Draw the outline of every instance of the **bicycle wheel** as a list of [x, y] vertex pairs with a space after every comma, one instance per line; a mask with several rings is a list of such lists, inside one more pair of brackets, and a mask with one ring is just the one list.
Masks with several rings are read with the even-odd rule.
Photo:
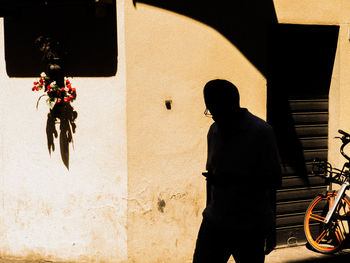
[[334, 253], [340, 250], [345, 240], [349, 233], [349, 223], [348, 221], [350, 213], [350, 202], [346, 196], [341, 200], [335, 211], [334, 215], [328, 224], [324, 224], [324, 220], [331, 205], [335, 198], [336, 193], [332, 192], [330, 193], [326, 193], [316, 197], [310, 204], [306, 212], [304, 220], [304, 231], [308, 242], [313, 249], [321, 253], [330, 254]]

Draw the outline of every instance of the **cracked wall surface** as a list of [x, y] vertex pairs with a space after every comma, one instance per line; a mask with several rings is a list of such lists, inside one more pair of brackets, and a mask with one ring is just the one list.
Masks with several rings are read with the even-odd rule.
[[[229, 79], [240, 88], [242, 106], [248, 107], [250, 111], [264, 118], [266, 113], [266, 80], [256, 68], [243, 56], [241, 52], [219, 33], [208, 26], [192, 19], [166, 10], [142, 4], [133, 5], [127, 2], [125, 16], [127, 71], [127, 105], [128, 119], [127, 123], [128, 147], [128, 262], [191, 262], [196, 238], [205, 204], [205, 181], [201, 173], [205, 171], [206, 151], [206, 135], [212, 120], [204, 116], [203, 88], [206, 82], [215, 78]], [[172, 101], [172, 109], [167, 109], [166, 104], [167, 99]]]
[[[77, 89], [77, 99], [72, 105], [78, 114], [76, 132], [73, 136], [74, 148], [70, 145], [70, 166], [68, 171], [61, 160], [59, 141], [55, 138], [56, 150], [50, 155], [47, 149], [46, 127], [47, 115], [49, 109], [44, 100], [40, 102], [37, 111], [35, 105], [39, 94], [30, 91], [35, 79], [29, 78], [8, 78], [6, 71], [4, 53], [4, 36], [3, 19], [0, 18], [0, 175], [0, 198], [1, 202], [0, 213], [0, 257], [36, 260], [82, 262], [125, 262], [127, 257], [126, 242], [127, 175], [126, 156], [126, 104], [125, 63], [123, 34], [119, 35], [119, 55], [118, 72], [116, 76], [107, 78], [72, 78], [72, 83]], [[119, 33], [123, 33], [123, 12], [118, 18]], [[118, 1], [119, 10], [123, 10], [123, 1]]]
[[[209, 26], [184, 16], [162, 9], [142, 4], [133, 5], [131, 1], [117, 0], [118, 72], [115, 77], [103, 78], [75, 78], [71, 81], [77, 88], [78, 96], [74, 106], [78, 113], [77, 131], [74, 135], [74, 147], [71, 151], [71, 166], [69, 171], [63, 166], [57, 149], [50, 157], [47, 151], [45, 128], [48, 109], [44, 103], [35, 109], [36, 95], [31, 92], [32, 79], [7, 77], [5, 69], [3, 34], [3, 20], [0, 19], [0, 222], [0, 257], [8, 257], [43, 260], [83, 262], [191, 262], [192, 256], [205, 202], [205, 181], [201, 174], [205, 170], [206, 148], [206, 134], [212, 120], [204, 117], [203, 87], [206, 82], [215, 78], [225, 78], [236, 84], [241, 92], [241, 104], [259, 117], [266, 118], [266, 79], [241, 51], [220, 33]], [[303, 24], [340, 25], [340, 37], [331, 89], [330, 106], [330, 135], [335, 135], [337, 128], [350, 129], [348, 118], [349, 76], [349, 44], [348, 37], [350, 6], [348, 0], [320, 1], [298, 0], [274, 0], [278, 22]], [[338, 145], [330, 141], [330, 153], [338, 154]], [[167, 108], [166, 101], [171, 101], [171, 109]]]
[[[128, 160], [128, 257], [130, 262], [191, 262], [196, 239], [205, 202], [205, 182], [200, 173], [205, 170], [206, 146], [206, 134], [211, 121], [203, 116], [204, 106], [202, 94], [202, 88], [207, 81], [216, 78], [225, 78], [236, 84], [240, 90], [242, 105], [260, 117], [265, 118], [266, 112], [266, 78], [247, 59], [238, 48], [212, 27], [183, 15], [150, 5], [138, 3], [134, 6], [130, 3], [126, 3], [126, 50], [127, 62]], [[330, 107], [330, 133], [333, 137], [341, 122], [342, 127], [347, 127], [348, 117], [345, 100], [348, 96], [348, 69], [347, 60], [349, 44], [347, 38], [350, 8], [349, 1], [343, 0], [330, 1], [286, 0], [274, 0], [274, 6], [278, 23], [333, 25], [340, 25], [340, 43], [341, 51], [338, 50], [331, 86]], [[329, 141], [330, 154], [338, 150], [338, 143]], [[167, 99], [173, 101], [171, 110], [167, 109], [164, 103]], [[248, 32], [258, 37], [257, 32]]]

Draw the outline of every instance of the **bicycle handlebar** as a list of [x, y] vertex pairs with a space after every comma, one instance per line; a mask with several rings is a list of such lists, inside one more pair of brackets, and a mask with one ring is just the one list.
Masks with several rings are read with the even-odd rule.
[[333, 168], [331, 164], [330, 163], [326, 161], [322, 161], [315, 158], [312, 165], [312, 174], [319, 176], [323, 178], [329, 183], [334, 183], [342, 185], [346, 179], [344, 175], [344, 171], [336, 168]]
[[350, 139], [350, 134], [349, 134], [344, 131], [340, 129], [339, 128], [338, 132], [346, 137], [349, 137]]
[[340, 129], [337, 131], [344, 136], [339, 139], [341, 139], [343, 143], [341, 147], [340, 146], [340, 151], [343, 156], [349, 161], [350, 161], [350, 157], [345, 154], [344, 152], [344, 148], [350, 141], [350, 134]]
[[341, 185], [345, 182], [343, 181], [346, 180], [346, 177], [340, 173], [339, 174], [335, 174], [334, 176], [332, 175], [331, 177], [327, 177], [326, 179], [327, 181]]

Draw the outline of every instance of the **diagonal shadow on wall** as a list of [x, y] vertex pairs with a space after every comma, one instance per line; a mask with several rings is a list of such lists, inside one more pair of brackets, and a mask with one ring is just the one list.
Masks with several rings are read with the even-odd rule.
[[134, 5], [137, 7], [137, 3], [142, 3], [152, 5], [158, 7], [184, 15], [208, 25], [218, 31], [240, 50], [249, 61], [265, 76], [267, 75], [267, 46], [269, 27], [274, 24], [278, 23], [275, 10], [274, 5], [272, 0], [218, 0], [214, 2], [209, 1], [191, 0], [133, 0]]

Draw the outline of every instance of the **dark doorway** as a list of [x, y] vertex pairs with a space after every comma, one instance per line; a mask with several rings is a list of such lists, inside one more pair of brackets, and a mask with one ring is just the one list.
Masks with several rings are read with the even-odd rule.
[[323, 180], [310, 174], [313, 158], [327, 159], [328, 149], [328, 97], [337, 45], [339, 26], [315, 26], [279, 24], [271, 28], [269, 48], [267, 121], [274, 127], [279, 147], [283, 168], [282, 189], [277, 192], [277, 229], [279, 245], [304, 241], [303, 224], [304, 213], [309, 203], [314, 196], [327, 188]]
[[37, 77], [41, 72], [46, 71], [46, 62], [43, 63], [42, 53], [35, 44], [35, 40], [40, 36], [49, 37], [59, 42], [62, 49], [63, 68], [67, 76], [94, 77], [114, 76], [117, 71], [117, 43], [116, 20], [116, 1], [55, 1], [49, 0], [47, 1], [30, 1], [26, 4], [9, 5], [11, 12], [7, 12], [4, 19], [6, 68], [8, 76], [13, 77]]

